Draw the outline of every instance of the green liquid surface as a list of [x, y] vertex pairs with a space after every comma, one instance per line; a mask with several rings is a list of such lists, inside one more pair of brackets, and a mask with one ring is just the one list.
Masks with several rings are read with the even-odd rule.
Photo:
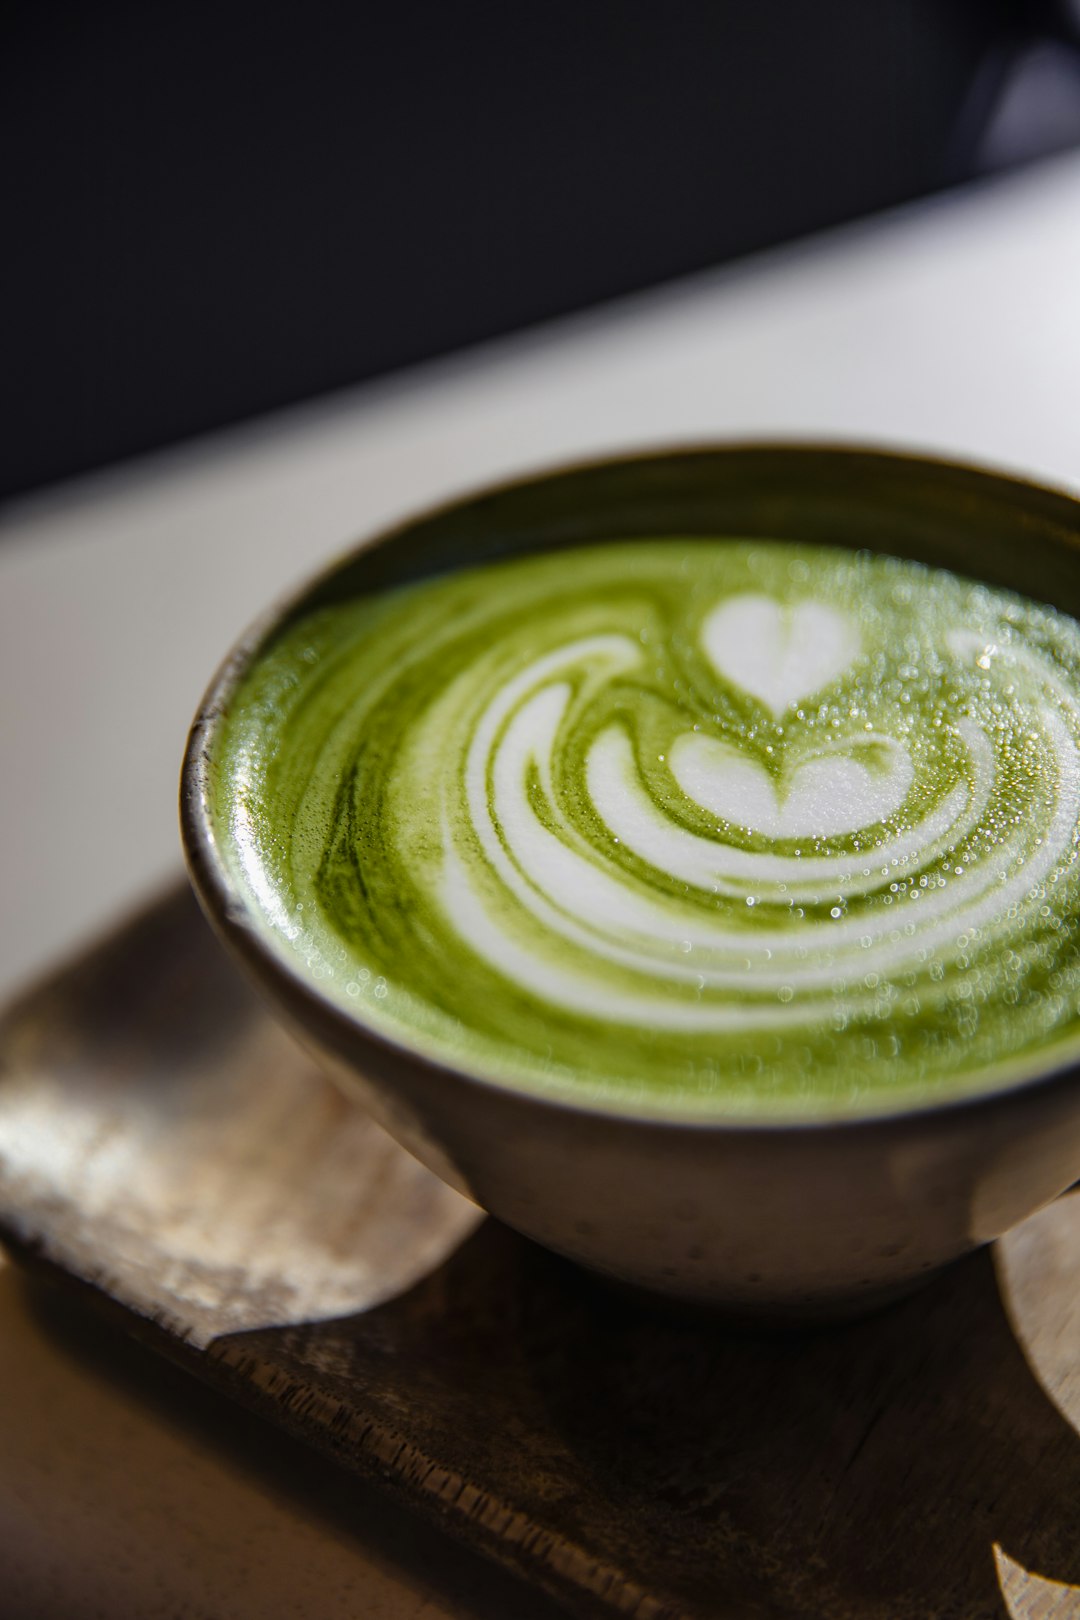
[[261, 649], [230, 701], [211, 769], [211, 812], [225, 864], [276, 952], [361, 1022], [464, 1070], [603, 1108], [753, 1118], [856, 1114], [945, 1099], [1045, 1068], [1080, 1049], [1080, 627], [1071, 618], [1004, 592], [883, 556], [777, 543], [676, 539], [619, 543], [508, 560], [321, 607], [296, 619]]

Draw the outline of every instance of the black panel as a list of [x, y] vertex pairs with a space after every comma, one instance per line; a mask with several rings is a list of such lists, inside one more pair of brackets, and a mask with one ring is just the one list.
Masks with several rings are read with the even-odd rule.
[[2, 491], [26, 487], [388, 370], [914, 196], [964, 173], [980, 84], [1015, 34], [1017, 8], [1004, 0], [701, 0], [697, 3], [443, 4], [182, 7], [115, 3], [15, 6], [1, 27], [0, 151], [4, 165]]

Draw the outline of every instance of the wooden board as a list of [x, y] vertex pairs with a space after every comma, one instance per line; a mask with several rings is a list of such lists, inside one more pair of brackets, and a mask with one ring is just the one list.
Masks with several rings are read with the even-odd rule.
[[158, 1349], [351, 1468], [378, 1479], [458, 1536], [550, 1591], [575, 1614], [660, 1620], [945, 1620], [1080, 1616], [1080, 1196], [1073, 1194], [901, 1306], [852, 1326], [783, 1337], [677, 1315], [624, 1298], [489, 1221], [432, 1178], [319, 1078], [234, 975], [185, 892], [176, 891], [10, 1011], [0, 1027], [0, 1231], [11, 1250], [112, 1310]]

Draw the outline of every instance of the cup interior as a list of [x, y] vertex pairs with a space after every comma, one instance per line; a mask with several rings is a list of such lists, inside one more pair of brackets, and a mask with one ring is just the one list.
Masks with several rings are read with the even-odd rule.
[[497, 487], [416, 518], [340, 560], [289, 604], [278, 625], [343, 596], [390, 587], [443, 572], [532, 551], [667, 535], [775, 539], [880, 552], [929, 564], [1013, 590], [1080, 617], [1080, 502], [1066, 494], [991, 471], [912, 455], [832, 446], [750, 445], [685, 450], [584, 465]]
[[[236, 892], [218, 851], [209, 803], [216, 728], [248, 666], [298, 618], [336, 601], [520, 554], [637, 538], [727, 536], [869, 550], [920, 562], [1021, 593], [1080, 619], [1080, 503], [1068, 495], [986, 470], [891, 452], [831, 446], [748, 445], [671, 451], [579, 466], [482, 492], [407, 522], [344, 557], [248, 634], [218, 674], [192, 732], [184, 768], [182, 817], [185, 846], [197, 889], [212, 919], [277, 991], [285, 970], [253, 928], [244, 928], [245, 896]], [[313, 979], [298, 988], [330, 1017], [341, 1019]], [[1048, 1068], [1036, 1056], [1008, 1081], [1034, 1079]]]

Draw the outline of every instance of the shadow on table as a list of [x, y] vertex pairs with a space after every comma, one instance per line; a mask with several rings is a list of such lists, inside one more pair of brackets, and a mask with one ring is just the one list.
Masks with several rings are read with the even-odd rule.
[[[400, 1613], [490, 1620], [555, 1620], [566, 1611], [517, 1579], [481, 1560], [363, 1479], [344, 1471], [300, 1442], [137, 1344], [116, 1326], [49, 1284], [0, 1268], [0, 1318], [6, 1331], [1, 1360], [13, 1403], [5, 1406], [4, 1467], [11, 1467], [22, 1454], [56, 1473], [42, 1445], [42, 1428], [79, 1420], [93, 1435], [69, 1432], [57, 1442], [67, 1465], [78, 1469], [85, 1455], [94, 1457], [96, 1494], [105, 1493], [99, 1518], [107, 1549], [122, 1553], [133, 1537], [143, 1564], [154, 1555], [145, 1545], [146, 1524], [156, 1525], [164, 1579], [198, 1529], [202, 1509], [184, 1500], [187, 1477], [160, 1483], [154, 1469], [175, 1461], [173, 1445], [155, 1437], [159, 1429], [176, 1432], [298, 1520], [314, 1521], [357, 1550], [355, 1612], [387, 1615], [386, 1581], [404, 1586]], [[227, 1484], [207, 1512], [221, 1514], [210, 1565], [235, 1577], [235, 1588], [217, 1594], [229, 1613], [246, 1614], [244, 1594], [264, 1590], [273, 1575], [260, 1572], [252, 1589], [247, 1544], [227, 1545], [237, 1527], [259, 1522], [259, 1508], [238, 1506]], [[282, 1571], [280, 1612], [316, 1616], [326, 1612], [325, 1572], [315, 1569]], [[102, 1593], [87, 1581], [84, 1608], [71, 1595], [78, 1584], [77, 1555], [70, 1547], [64, 1551], [66, 1579], [49, 1576], [61, 1605], [48, 1610], [69, 1620], [102, 1612]], [[18, 1607], [19, 1585], [12, 1586], [5, 1527], [0, 1523], [0, 1568], [6, 1570], [0, 1612], [8, 1620], [25, 1613], [44, 1620], [44, 1610]], [[103, 1437], [102, 1405], [108, 1406], [110, 1390], [121, 1397], [118, 1432]], [[367, 1610], [364, 1568], [375, 1572], [374, 1609]], [[331, 1576], [336, 1615], [346, 1596], [339, 1590], [343, 1564]], [[63, 1521], [64, 1484], [52, 1485], [61, 1505], [44, 1525]], [[151, 1429], [137, 1422], [139, 1408], [146, 1412]], [[298, 1593], [308, 1593], [298, 1609], [289, 1605]], [[48, 1564], [55, 1567], [59, 1554], [53, 1545]], [[37, 1398], [30, 1408], [24, 1393], [32, 1389]], [[299, 1535], [297, 1547], [313, 1545]]]
[[[362, 1316], [234, 1337], [229, 1347], [386, 1424], [455, 1478], [521, 1510], [570, 1564], [576, 1548], [657, 1600], [657, 1613], [905, 1620], [1004, 1615], [993, 1545], [1050, 1580], [1080, 1585], [1080, 1438], [1037, 1381], [1004, 1312], [990, 1253], [977, 1254], [901, 1305], [855, 1325], [785, 1337], [675, 1316], [625, 1299], [489, 1221], [445, 1266], [409, 1293]], [[1080, 1320], [1071, 1343], [1080, 1360]]]

